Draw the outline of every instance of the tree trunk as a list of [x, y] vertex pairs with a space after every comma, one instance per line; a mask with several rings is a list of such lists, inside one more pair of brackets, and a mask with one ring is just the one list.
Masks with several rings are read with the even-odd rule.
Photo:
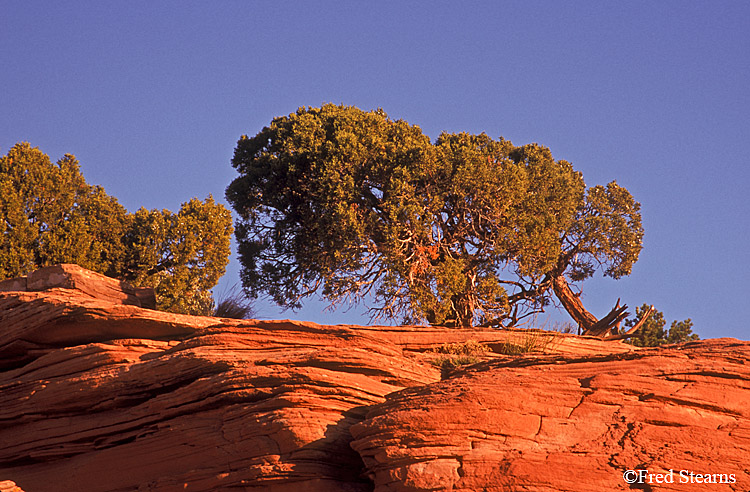
[[573, 319], [583, 329], [584, 333], [597, 323], [598, 319], [592, 314], [586, 310], [581, 301], [579, 295], [575, 294], [571, 289], [563, 275], [553, 277], [553, 290], [565, 309]]
[[[582, 334], [602, 337], [613, 336], [617, 334], [617, 328], [623, 319], [624, 319], [630, 314], [626, 311], [627, 305], [620, 306], [619, 298], [614, 308], [605, 316], [599, 320], [594, 315], [587, 311], [580, 300], [580, 297], [572, 291], [563, 275], [558, 275], [553, 278], [553, 289], [556, 295], [561, 302], [568, 313], [579, 325], [582, 329]], [[638, 327], [628, 332], [631, 336], [643, 323], [639, 323]]]
[[626, 318], [629, 314], [626, 310], [627, 306], [620, 306], [620, 299], [618, 299], [614, 308], [604, 317], [592, 326], [583, 334], [604, 337], [610, 335], [617, 334], [619, 330], [619, 326], [622, 320]]

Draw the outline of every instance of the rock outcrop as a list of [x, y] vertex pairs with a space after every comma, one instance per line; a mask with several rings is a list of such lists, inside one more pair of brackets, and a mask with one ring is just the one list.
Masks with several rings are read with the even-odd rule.
[[74, 290], [79, 294], [83, 294], [91, 298], [113, 302], [118, 304], [131, 305], [152, 309], [156, 308], [156, 300], [153, 288], [135, 288], [126, 282], [114, 279], [98, 273], [84, 269], [74, 264], [61, 264], [40, 269], [27, 276], [0, 281], [0, 292], [45, 291], [56, 289]]
[[524, 357], [481, 363], [438, 383], [402, 390], [371, 410], [365, 421], [352, 426], [353, 447], [362, 455], [376, 491], [420, 491], [443, 490], [468, 491], [575, 491], [628, 490], [624, 477], [627, 470], [647, 470], [654, 475], [631, 488], [647, 490], [676, 490], [747, 491], [750, 487], [750, 343], [721, 339], [664, 348], [588, 357], [552, 356]]
[[373, 485], [361, 475], [362, 461], [350, 446], [349, 425], [362, 419], [368, 406], [383, 401], [385, 395], [408, 386], [425, 384], [440, 378], [438, 369], [405, 356], [399, 346], [344, 327], [329, 327], [289, 321], [243, 321], [175, 315], [97, 299], [76, 290], [55, 288], [46, 292], [0, 292], [0, 356], [5, 366], [0, 378], [0, 478], [11, 479], [28, 492], [51, 490], [108, 491], [121, 490], [188, 490], [207, 491], [228, 489], [349, 491], [370, 490]]
[[6, 481], [0, 481], [0, 492], [23, 492], [23, 490], [19, 487], [12, 481], [8, 480], [4, 480]]
[[[563, 334], [536, 333], [546, 354], [511, 357], [499, 354], [529, 334], [519, 330], [454, 330], [431, 327], [378, 327], [328, 326], [292, 321], [235, 320], [177, 315], [147, 309], [149, 294], [69, 264], [36, 271], [27, 278], [0, 282], [0, 491], [205, 491], [234, 490], [309, 491], [466, 490], [526, 491], [628, 489], [621, 474], [629, 468], [735, 474], [736, 481], [709, 490], [747, 490], [750, 429], [748, 422], [748, 343], [728, 340], [710, 341], [658, 350], [635, 350], [632, 346]], [[493, 350], [477, 356], [483, 362], [449, 374], [435, 367], [435, 346], [471, 340], [482, 342]], [[695, 490], [676, 484], [670, 487], [644, 485], [645, 490]]]

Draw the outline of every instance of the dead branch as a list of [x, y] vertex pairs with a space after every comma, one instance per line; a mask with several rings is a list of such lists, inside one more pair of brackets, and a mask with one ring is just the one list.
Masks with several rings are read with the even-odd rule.
[[624, 333], [620, 334], [616, 333], [612, 335], [606, 336], [602, 339], [607, 340], [620, 340], [629, 338], [634, 337], [636, 333], [650, 317], [655, 311], [654, 305], [651, 305], [638, 322]]
[[579, 295], [575, 294], [571, 289], [563, 275], [554, 276], [553, 283], [553, 290], [565, 309], [569, 314], [581, 327], [585, 333], [599, 321], [595, 316], [586, 310], [581, 301]]
[[629, 315], [626, 305], [620, 305], [620, 298], [614, 307], [604, 318], [598, 319], [584, 308], [579, 295], [574, 293], [571, 289], [563, 275], [559, 275], [553, 278], [553, 290], [565, 309], [582, 329], [582, 334], [585, 335], [601, 337], [605, 340], [618, 340], [632, 337], [644, 324], [654, 311], [652, 305], [639, 321], [624, 334], [619, 334], [620, 323]]
[[630, 314], [626, 311], [627, 307], [626, 305], [620, 306], [620, 299], [618, 299], [615, 306], [606, 316], [599, 320], [587, 330], [582, 333], [585, 335], [598, 336], [600, 337], [607, 336], [611, 334], [616, 334], [617, 328], [623, 319], [624, 319]]

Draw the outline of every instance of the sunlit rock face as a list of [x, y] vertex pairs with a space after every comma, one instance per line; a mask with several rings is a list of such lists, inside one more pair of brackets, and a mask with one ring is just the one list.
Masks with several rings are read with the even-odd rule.
[[442, 382], [406, 389], [388, 396], [388, 401], [372, 408], [364, 421], [352, 426], [353, 447], [361, 454], [377, 491], [451, 490], [464, 491], [574, 491], [631, 490], [627, 480], [639, 479], [632, 488], [646, 490], [749, 490], [748, 462], [750, 455], [750, 343], [729, 339], [718, 339], [667, 348], [598, 356], [538, 356], [481, 363]]
[[413, 385], [422, 385], [439, 379], [439, 370], [405, 355], [397, 345], [348, 328], [287, 321], [245, 321], [177, 315], [150, 310], [110, 298], [102, 299], [71, 286], [32, 291], [0, 292], [0, 358], [5, 362], [0, 377], [0, 477], [10, 479], [27, 491], [201, 490], [248, 489], [343, 491], [372, 490], [371, 482], [361, 475], [362, 461], [350, 445], [349, 425], [362, 419], [369, 405], [382, 402], [386, 394]]
[[[252, 490], [287, 491], [486, 490], [629, 490], [622, 473], [640, 467], [657, 474], [668, 470], [734, 474], [737, 483], [712, 485], [710, 490], [747, 490], [750, 453], [748, 343], [718, 339], [660, 350], [637, 350], [625, 344], [563, 334], [551, 335], [543, 353], [502, 356], [503, 347], [525, 335], [523, 331], [455, 330], [437, 327], [381, 327], [327, 326], [294, 321], [235, 320], [186, 316], [154, 311], [148, 293], [69, 264], [36, 271], [26, 278], [0, 282], [0, 491], [183, 491]], [[476, 357], [483, 362], [451, 373], [436, 368], [434, 347], [471, 340], [482, 342], [491, 350]], [[696, 490], [675, 482], [652, 490]]]

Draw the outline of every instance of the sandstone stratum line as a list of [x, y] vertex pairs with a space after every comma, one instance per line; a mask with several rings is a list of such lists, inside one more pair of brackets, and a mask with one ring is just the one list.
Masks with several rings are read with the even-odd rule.
[[[565, 334], [539, 334], [555, 339], [541, 351], [517, 356], [502, 355], [500, 348], [523, 330], [464, 329], [412, 326], [384, 327], [328, 326], [296, 321], [237, 320], [179, 315], [154, 310], [149, 293], [70, 264], [41, 269], [25, 278], [0, 282], [0, 491], [219, 491], [223, 490], [314, 491], [571, 491], [632, 490], [622, 477], [626, 470], [647, 469], [655, 473], [685, 470], [703, 474], [732, 474], [734, 483], [645, 485], [645, 490], [747, 491], [750, 487], [750, 342], [717, 339], [643, 350], [620, 342]], [[431, 350], [443, 344], [477, 341], [491, 348], [474, 365], [441, 374]]]

